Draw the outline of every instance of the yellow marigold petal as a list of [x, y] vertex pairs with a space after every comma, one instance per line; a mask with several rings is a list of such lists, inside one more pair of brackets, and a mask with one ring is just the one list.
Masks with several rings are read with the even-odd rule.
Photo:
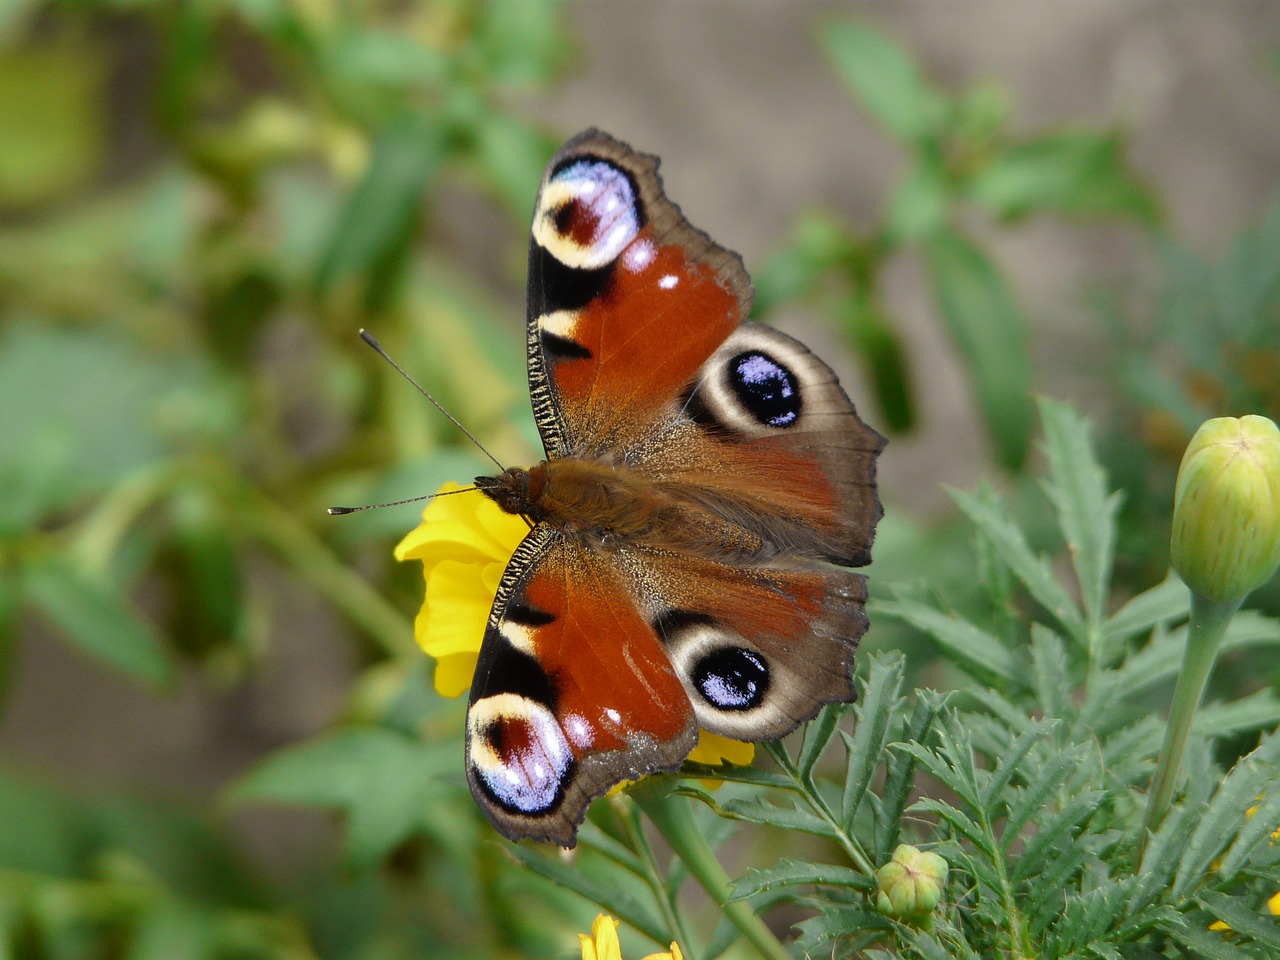
[[711, 765], [730, 763], [738, 765], [749, 765], [754, 757], [754, 744], [735, 740], [704, 730], [700, 730], [699, 740], [687, 758], [691, 761]]
[[471, 684], [478, 658], [476, 654], [455, 654], [442, 657], [436, 661], [434, 672], [434, 686], [438, 693], [446, 697], [458, 697], [467, 691]]
[[1207, 928], [1212, 931], [1230, 931], [1232, 928], [1226, 923], [1222, 921], [1215, 921]]
[[599, 914], [593, 923], [591, 936], [579, 934], [583, 960], [621, 960], [621, 952], [617, 933], [618, 921], [606, 914]]
[[1273, 916], [1280, 916], [1280, 892], [1278, 892], [1269, 898], [1266, 904], [1268, 912]]
[[666, 952], [655, 953], [642, 958], [642, 960], [683, 960], [683, 955], [677, 943], [673, 941], [671, 944], [670, 951]]

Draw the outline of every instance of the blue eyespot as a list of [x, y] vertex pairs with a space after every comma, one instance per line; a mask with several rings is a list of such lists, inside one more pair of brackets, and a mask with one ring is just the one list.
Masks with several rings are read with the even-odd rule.
[[695, 687], [707, 702], [718, 709], [728, 711], [743, 711], [758, 706], [763, 700], [769, 685], [769, 669], [763, 658], [754, 652], [740, 647], [722, 647], [702, 657], [693, 668], [692, 677]]
[[743, 408], [761, 424], [777, 428], [791, 427], [798, 419], [801, 409], [801, 397], [797, 379], [789, 369], [763, 352], [749, 351], [736, 355], [728, 364], [730, 386]]

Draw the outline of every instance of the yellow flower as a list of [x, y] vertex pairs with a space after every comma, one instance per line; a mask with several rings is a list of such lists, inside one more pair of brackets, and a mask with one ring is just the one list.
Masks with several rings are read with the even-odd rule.
[[[599, 914], [593, 924], [591, 935], [579, 934], [582, 952], [582, 960], [621, 960], [621, 952], [617, 933], [618, 921], [605, 914]], [[682, 960], [683, 956], [676, 942], [672, 942], [670, 951], [652, 954], [642, 960]]]
[[[398, 560], [420, 560], [423, 564], [426, 597], [414, 623], [415, 638], [423, 650], [436, 661], [434, 686], [442, 696], [457, 697], [469, 688], [490, 611], [500, 578], [513, 553], [530, 528], [521, 517], [504, 512], [493, 501], [477, 492], [433, 498], [423, 512], [422, 522], [401, 541], [394, 553]], [[689, 759], [711, 765], [727, 762], [742, 765], [752, 762], [755, 746], [703, 731]], [[447, 493], [464, 488], [448, 482], [438, 492]]]

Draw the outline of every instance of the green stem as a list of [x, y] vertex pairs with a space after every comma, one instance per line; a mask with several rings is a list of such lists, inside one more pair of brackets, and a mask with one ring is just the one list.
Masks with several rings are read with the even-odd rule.
[[787, 950], [746, 901], [730, 901], [730, 879], [710, 848], [693, 818], [687, 800], [669, 795], [651, 778], [631, 790], [631, 795], [693, 876], [723, 913], [766, 960], [792, 960]]
[[624, 829], [633, 852], [639, 856], [645, 867], [647, 878], [653, 890], [664, 919], [686, 952], [692, 956], [700, 956], [701, 952], [691, 935], [676, 905], [674, 895], [669, 893], [651, 846], [644, 832], [640, 812], [634, 807], [630, 807], [622, 818]]
[[1163, 744], [1160, 751], [1144, 821], [1138, 856], [1139, 864], [1145, 851], [1148, 836], [1158, 828], [1170, 804], [1187, 739], [1210, 672], [1230, 620], [1239, 607], [1243, 598], [1221, 602], [1208, 600], [1191, 591], [1191, 610], [1183, 662], [1176, 684]]

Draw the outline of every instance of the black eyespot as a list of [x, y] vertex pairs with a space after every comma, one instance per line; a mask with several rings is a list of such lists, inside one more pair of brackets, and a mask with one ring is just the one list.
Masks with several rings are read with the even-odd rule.
[[789, 427], [798, 420], [801, 408], [801, 397], [797, 379], [789, 369], [766, 354], [758, 351], [749, 351], [737, 355], [728, 363], [729, 383], [742, 407], [763, 425], [779, 428]]
[[700, 659], [693, 668], [692, 677], [696, 688], [708, 703], [719, 709], [729, 711], [744, 711], [758, 706], [763, 700], [769, 685], [769, 669], [764, 659], [754, 652], [740, 647], [724, 647], [713, 651]]

